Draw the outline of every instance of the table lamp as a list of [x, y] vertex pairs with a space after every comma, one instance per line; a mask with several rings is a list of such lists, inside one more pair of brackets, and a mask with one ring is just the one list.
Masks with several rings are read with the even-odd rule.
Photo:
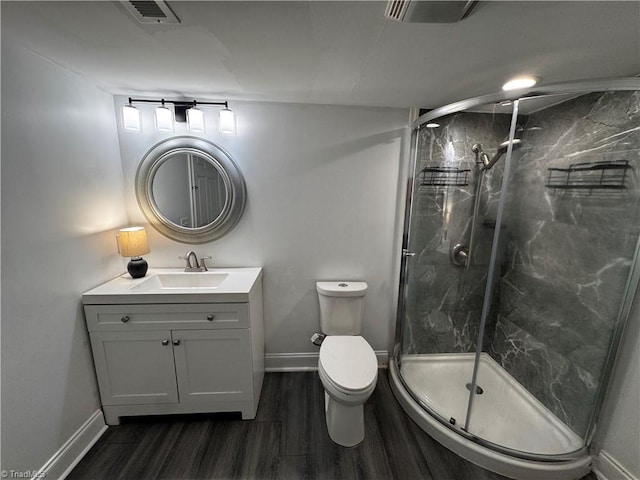
[[148, 263], [140, 256], [150, 252], [146, 232], [144, 227], [128, 227], [120, 230], [117, 236], [118, 249], [121, 256], [126, 257], [131, 257], [130, 261], [127, 265], [127, 269], [132, 278], [140, 278], [145, 276], [148, 269]]

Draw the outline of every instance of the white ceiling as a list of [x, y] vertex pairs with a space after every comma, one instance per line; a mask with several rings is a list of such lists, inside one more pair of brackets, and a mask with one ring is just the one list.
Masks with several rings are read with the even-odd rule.
[[461, 99], [498, 91], [504, 81], [515, 74], [529, 73], [541, 76], [545, 84], [568, 80], [640, 74], [640, 1], [567, 2], [545, 1], [481, 1], [468, 18], [456, 24], [420, 24], [400, 23], [384, 18], [386, 2], [378, 1], [197, 2], [169, 0], [169, 4], [181, 21], [180, 25], [141, 25], [134, 20], [118, 2], [94, 1], [1, 2], [3, 41], [11, 36], [33, 51], [81, 75], [108, 92], [130, 96], [194, 97], [200, 99], [232, 99], [352, 105], [434, 108]]

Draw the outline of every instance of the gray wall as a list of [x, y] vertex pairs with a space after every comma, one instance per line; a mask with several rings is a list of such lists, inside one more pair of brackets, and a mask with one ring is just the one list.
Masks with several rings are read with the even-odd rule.
[[[39, 469], [100, 406], [80, 297], [82, 292], [120, 273], [124, 262], [116, 253], [114, 228], [126, 223], [122, 175], [111, 96], [89, 84], [76, 74], [61, 68], [2, 36], [2, 435], [2, 469], [22, 471]], [[11, 20], [3, 14], [3, 22]]]
[[[524, 146], [514, 157], [513, 174], [509, 187], [503, 231], [507, 249], [507, 259], [503, 265], [499, 293], [499, 309], [490, 352], [511, 374], [580, 435], [584, 436], [602, 378], [602, 373], [625, 286], [640, 233], [640, 185], [635, 174], [640, 166], [640, 110], [640, 91], [585, 95], [530, 115], [527, 120], [523, 136]], [[627, 172], [624, 190], [555, 190], [545, 186], [549, 167], [567, 167], [571, 163], [629, 160], [634, 169]]]
[[[369, 283], [363, 334], [376, 350], [388, 351], [393, 339], [397, 270], [396, 263], [400, 246], [396, 209], [403, 143], [408, 121], [408, 111], [396, 109], [263, 103], [232, 102], [231, 106], [237, 115], [239, 132], [235, 137], [217, 134], [217, 108], [206, 108], [207, 133], [202, 136], [228, 151], [243, 173], [247, 184], [248, 200], [243, 217], [233, 231], [212, 243], [190, 246], [167, 239], [149, 227], [151, 253], [145, 256], [151, 267], [181, 267], [185, 263], [177, 257], [192, 248], [200, 255], [211, 255], [213, 267], [264, 266], [264, 293], [266, 350], [268, 354], [295, 354], [319, 351], [309, 340], [312, 333], [319, 330], [319, 311], [315, 286], [317, 280], [365, 280]], [[142, 134], [119, 130], [129, 218], [132, 222], [148, 225], [136, 202], [133, 182], [138, 162], [155, 143], [170, 136], [156, 133], [152, 127], [153, 105], [139, 105], [144, 117]], [[185, 134], [185, 124], [177, 124], [175, 134]], [[117, 113], [126, 98], [116, 97]]]

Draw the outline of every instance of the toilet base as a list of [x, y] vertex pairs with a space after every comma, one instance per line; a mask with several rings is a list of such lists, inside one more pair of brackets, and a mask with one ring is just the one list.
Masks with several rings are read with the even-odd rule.
[[356, 446], [364, 440], [365, 433], [364, 424], [364, 413], [363, 404], [350, 406], [339, 403], [329, 396], [325, 390], [324, 394], [325, 402], [325, 415], [328, 432], [331, 439], [336, 443], [343, 446], [348, 447]]

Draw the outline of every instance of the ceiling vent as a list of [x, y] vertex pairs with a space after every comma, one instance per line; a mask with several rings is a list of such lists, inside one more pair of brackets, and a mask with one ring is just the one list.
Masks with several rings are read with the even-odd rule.
[[388, 0], [385, 17], [398, 21], [412, 23], [456, 23], [468, 16], [479, 1], [434, 1], [412, 0]]
[[138, 22], [146, 24], [178, 24], [181, 22], [173, 12], [165, 1], [158, 0], [156, 1], [140, 1], [132, 0], [130, 1], [121, 1], [122, 5], [131, 13]]

